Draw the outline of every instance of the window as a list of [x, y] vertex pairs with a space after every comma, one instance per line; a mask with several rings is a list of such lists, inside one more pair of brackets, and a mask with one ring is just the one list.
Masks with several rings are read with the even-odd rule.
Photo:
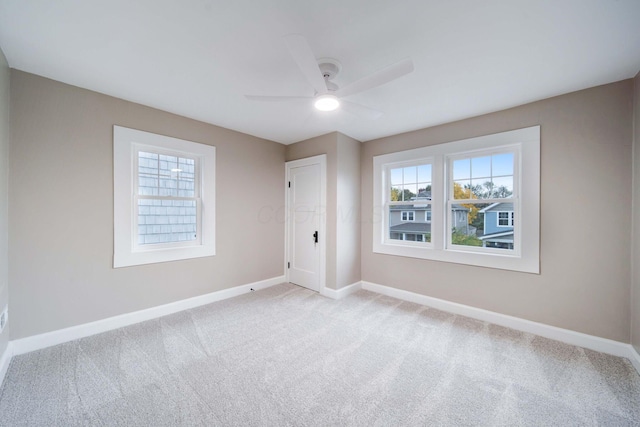
[[121, 127], [114, 125], [114, 268], [135, 265], [209, 256], [215, 255], [215, 147]]
[[497, 226], [502, 227], [513, 227], [514, 223], [514, 215], [513, 211], [509, 212], [506, 212], [501, 211], [497, 212], [497, 219], [498, 223]]
[[[509, 244], [498, 246], [486, 244], [493, 242], [496, 231], [503, 232], [505, 227], [509, 225], [509, 212], [502, 212], [498, 209], [510, 208], [519, 211], [519, 194], [517, 182], [518, 177], [515, 172], [520, 150], [518, 146], [507, 146], [468, 153], [446, 156], [448, 169], [448, 193], [447, 210], [451, 218], [449, 244], [457, 249], [474, 250], [481, 248], [503, 249], [514, 251], [517, 246], [514, 241], [514, 233], [500, 236], [501, 242]], [[500, 225], [504, 213], [504, 226], [500, 231], [493, 224]]]
[[[389, 242], [394, 241], [402, 241], [406, 244], [413, 244], [408, 242], [416, 242], [429, 243], [431, 234], [430, 225], [421, 220], [416, 221], [417, 217], [421, 219], [423, 210], [430, 209], [432, 170], [432, 165], [428, 159], [423, 159], [418, 162], [413, 161], [391, 164], [386, 167], [385, 196], [385, 211], [387, 215], [387, 228], [385, 232], [385, 240]], [[420, 216], [416, 216], [416, 211], [420, 212]]]
[[402, 221], [414, 221], [415, 219], [414, 211], [402, 211], [401, 216], [402, 214]]
[[199, 244], [201, 235], [201, 229], [198, 206], [200, 202], [198, 179], [199, 174], [198, 159], [192, 156], [187, 157], [178, 153], [161, 152], [139, 147], [134, 154], [137, 160], [137, 178], [134, 183], [134, 199], [136, 200], [137, 214], [133, 216], [137, 223], [134, 228], [137, 232], [136, 246], [171, 244], [177, 246], [177, 242], [184, 244]]
[[[381, 221], [374, 221], [373, 252], [529, 272], [539, 273], [539, 221], [540, 127], [528, 128], [374, 157], [374, 208], [381, 211]], [[409, 217], [403, 215], [409, 208], [420, 213], [412, 223], [407, 223]], [[428, 166], [429, 173], [420, 175], [419, 168]]]

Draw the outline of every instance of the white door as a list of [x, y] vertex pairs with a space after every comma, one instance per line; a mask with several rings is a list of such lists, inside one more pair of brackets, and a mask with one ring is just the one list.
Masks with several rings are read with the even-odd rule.
[[287, 262], [289, 282], [317, 291], [320, 290], [322, 274], [322, 256], [325, 246], [324, 237], [323, 196], [324, 162], [325, 156], [317, 156], [312, 158], [299, 160], [287, 163], [288, 193], [288, 251]]

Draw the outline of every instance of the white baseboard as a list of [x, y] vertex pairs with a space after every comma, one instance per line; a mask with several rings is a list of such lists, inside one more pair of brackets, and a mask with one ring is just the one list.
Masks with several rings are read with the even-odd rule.
[[[363, 281], [361, 285], [363, 289], [445, 311], [530, 333], [569, 344], [617, 356], [628, 358], [640, 373], [640, 358], [631, 345], [616, 341], [556, 327], [494, 312], [436, 298], [369, 282]], [[634, 363], [634, 352], [636, 359]]]
[[362, 288], [360, 281], [354, 283], [341, 288], [337, 290], [331, 289], [326, 287], [321, 290], [320, 294], [322, 295], [336, 300], [341, 299], [354, 292]]
[[237, 296], [247, 293], [252, 289], [257, 290], [266, 288], [286, 281], [285, 276], [279, 276], [273, 278], [222, 290], [183, 300], [134, 312], [124, 314], [84, 324], [11, 341], [13, 355], [18, 355], [93, 335], [141, 322], [153, 319]]
[[9, 367], [10, 362], [13, 355], [12, 343], [9, 341], [7, 347], [0, 358], [0, 387], [1, 387]]

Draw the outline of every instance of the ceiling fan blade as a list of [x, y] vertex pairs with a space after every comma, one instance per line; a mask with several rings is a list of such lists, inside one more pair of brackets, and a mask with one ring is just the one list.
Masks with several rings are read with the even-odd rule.
[[410, 73], [414, 70], [412, 59], [408, 58], [369, 75], [346, 86], [336, 91], [335, 95], [339, 97], [343, 97], [359, 93], [384, 84]]
[[377, 119], [383, 115], [382, 111], [375, 110], [368, 107], [363, 106], [363, 105], [343, 100], [340, 100], [340, 107], [346, 111], [362, 118], [373, 120]]
[[249, 95], [245, 95], [246, 99], [254, 101], [277, 102], [288, 101], [305, 100], [314, 99], [310, 96], [269, 96]]
[[306, 39], [301, 34], [288, 34], [284, 38], [290, 53], [305, 77], [317, 94], [325, 94], [328, 90], [324, 78], [320, 70], [316, 59]]

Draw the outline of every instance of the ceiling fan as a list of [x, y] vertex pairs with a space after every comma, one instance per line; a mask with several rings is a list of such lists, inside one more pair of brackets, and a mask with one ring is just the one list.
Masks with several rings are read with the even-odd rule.
[[292, 57], [315, 92], [314, 96], [267, 96], [245, 95], [247, 99], [257, 101], [281, 101], [314, 100], [314, 106], [320, 111], [331, 111], [341, 107], [345, 110], [358, 116], [369, 119], [375, 119], [381, 116], [382, 112], [342, 99], [344, 98], [382, 85], [414, 71], [413, 61], [408, 58], [387, 67], [362, 78], [342, 88], [331, 81], [341, 70], [341, 64], [336, 60], [328, 58], [316, 59], [305, 38], [298, 34], [291, 34], [284, 37], [285, 42]]

